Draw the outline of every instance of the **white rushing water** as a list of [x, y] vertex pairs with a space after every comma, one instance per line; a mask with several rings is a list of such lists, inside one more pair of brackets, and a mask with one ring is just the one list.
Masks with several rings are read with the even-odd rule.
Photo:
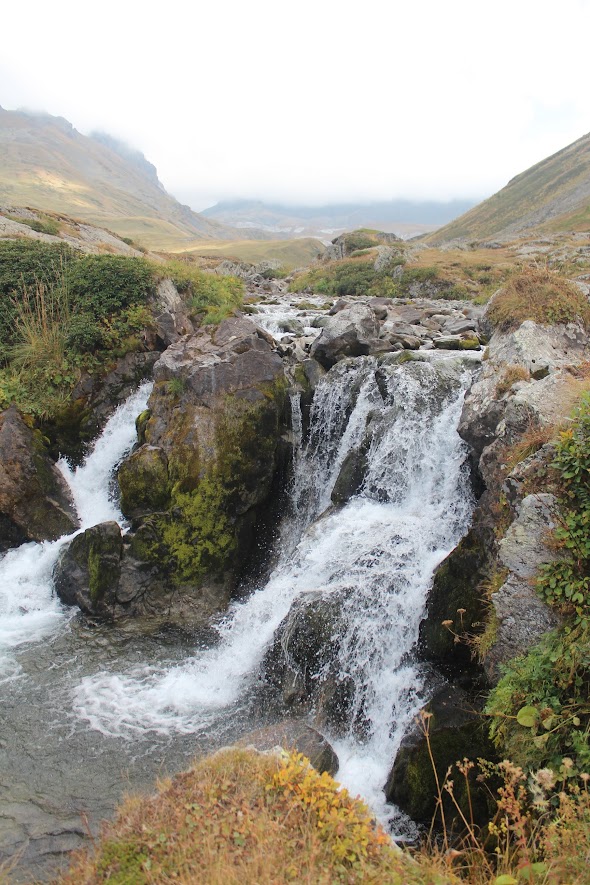
[[[28, 543], [6, 553], [0, 560], [0, 680], [18, 673], [18, 666], [12, 651], [23, 643], [38, 641], [52, 634], [76, 611], [61, 605], [53, 590], [52, 571], [61, 549], [77, 532], [53, 542]], [[80, 521], [80, 531], [107, 520], [114, 520], [124, 525], [123, 518], [111, 493], [110, 484], [114, 469], [136, 441], [135, 419], [146, 406], [152, 386], [151, 382], [142, 385], [112, 416], [81, 466], [72, 470], [64, 459], [57, 464], [71, 490]]]
[[[453, 548], [469, 525], [471, 503], [464, 466], [465, 450], [456, 430], [463, 400], [462, 369], [458, 360], [438, 363], [418, 362], [380, 367], [373, 358], [364, 358], [339, 364], [320, 382], [314, 400], [308, 441], [300, 447], [295, 467], [292, 497], [294, 516], [282, 537], [283, 554], [268, 583], [234, 606], [219, 629], [220, 643], [176, 665], [159, 670], [139, 667], [127, 673], [103, 672], [83, 679], [75, 690], [74, 703], [78, 715], [104, 734], [129, 735], [201, 731], [234, 709], [258, 674], [258, 667], [279, 626], [296, 599], [313, 590], [330, 596], [341, 612], [337, 657], [338, 671], [354, 683], [351, 720], [363, 719], [365, 736], [359, 740], [352, 727], [334, 741], [342, 765], [338, 777], [353, 793], [362, 794], [379, 814], [385, 814], [382, 789], [405, 728], [420, 706], [422, 690], [419, 673], [409, 655], [416, 641], [427, 592], [435, 567]], [[330, 494], [347, 453], [363, 444], [369, 466], [360, 492], [343, 507], [321, 514], [330, 504]]]

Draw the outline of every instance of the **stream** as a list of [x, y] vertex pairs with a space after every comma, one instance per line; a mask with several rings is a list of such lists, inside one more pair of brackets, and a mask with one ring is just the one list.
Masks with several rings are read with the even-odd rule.
[[[293, 604], [313, 592], [329, 599], [339, 614], [331, 665], [351, 683], [349, 725], [327, 735], [341, 760], [337, 780], [367, 800], [376, 815], [400, 834], [408, 822], [384, 801], [383, 786], [405, 730], [429, 693], [412, 653], [434, 569], [467, 531], [472, 510], [465, 448], [456, 430], [470, 373], [463, 358], [439, 351], [408, 362], [362, 357], [341, 361], [318, 383], [309, 419], [309, 432], [303, 438], [298, 396], [292, 402], [296, 445], [288, 511], [280, 527], [275, 566], [267, 582], [236, 603], [216, 626], [217, 640], [168, 629], [146, 636], [138, 628], [94, 624], [61, 605], [52, 592], [51, 570], [67, 537], [52, 543], [29, 544], [8, 552], [0, 562], [0, 692], [3, 714], [0, 724], [0, 857], [18, 860], [10, 881], [30, 881], [31, 874], [42, 878], [108, 816], [125, 791], [152, 790], [156, 778], [186, 767], [194, 754], [226, 744], [265, 721], [256, 701], [264, 655]], [[83, 465], [73, 472], [64, 461], [58, 465], [71, 487], [83, 529], [111, 518], [125, 526], [114, 495], [113, 470], [135, 442], [134, 418], [145, 408], [151, 386], [143, 385], [111, 418]], [[362, 450], [366, 465], [360, 486], [344, 506], [332, 507], [331, 494], [347, 455]]]

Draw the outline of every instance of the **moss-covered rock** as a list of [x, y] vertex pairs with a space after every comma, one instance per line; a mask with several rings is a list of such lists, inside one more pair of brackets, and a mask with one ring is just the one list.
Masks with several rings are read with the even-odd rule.
[[[494, 758], [493, 746], [487, 735], [487, 726], [467, 694], [451, 686], [446, 686], [438, 691], [424, 710], [423, 726], [414, 724], [404, 738], [385, 787], [386, 800], [394, 803], [416, 821], [430, 824], [436, 811], [437, 793], [436, 777], [442, 786], [448, 769], [464, 759]], [[475, 782], [475, 770], [471, 769], [469, 776], [470, 799], [475, 821], [484, 824], [489, 818], [486, 794]], [[466, 779], [453, 768], [454, 795], [468, 820], [469, 815]], [[447, 822], [451, 823], [458, 813], [447, 793], [442, 794]], [[463, 831], [463, 824], [459, 822], [459, 830]]]
[[121, 508], [129, 518], [136, 519], [145, 513], [162, 510], [166, 510], [170, 502], [170, 498], [167, 456], [161, 448], [147, 445], [143, 445], [130, 456], [121, 466], [118, 472], [118, 480], [121, 492]]
[[[256, 526], [268, 498], [278, 462], [281, 436], [286, 427], [285, 408], [287, 385], [282, 362], [271, 339], [243, 316], [224, 321], [217, 329], [205, 328], [169, 347], [155, 368], [155, 386], [149, 402], [149, 412], [142, 417], [141, 430], [145, 443], [124, 462], [119, 471], [123, 513], [132, 520], [137, 533], [133, 550], [175, 587], [193, 586], [196, 592], [212, 582], [227, 588], [232, 588], [253, 547]], [[146, 520], [150, 529], [141, 531]]]
[[121, 559], [123, 547], [123, 541], [120, 528], [116, 522], [107, 522], [95, 526], [76, 536], [66, 549], [62, 552], [54, 570], [54, 582], [57, 594], [65, 604], [76, 605], [83, 611], [89, 614], [109, 615], [116, 603], [116, 597], [121, 571]]

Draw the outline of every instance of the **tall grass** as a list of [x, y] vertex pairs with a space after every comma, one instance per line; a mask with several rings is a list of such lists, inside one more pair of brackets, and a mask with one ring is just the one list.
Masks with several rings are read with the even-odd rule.
[[64, 277], [51, 286], [38, 281], [33, 288], [25, 288], [20, 296], [12, 296], [10, 300], [14, 322], [14, 342], [5, 348], [5, 353], [13, 368], [18, 371], [33, 371], [43, 368], [57, 368], [63, 364], [66, 351], [66, 338], [71, 316], [71, 312], [66, 281]]

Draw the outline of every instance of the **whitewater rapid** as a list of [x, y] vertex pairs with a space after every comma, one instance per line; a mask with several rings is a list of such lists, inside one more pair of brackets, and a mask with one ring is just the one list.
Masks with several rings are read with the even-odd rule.
[[[362, 713], [366, 734], [361, 740], [353, 728], [332, 737], [341, 762], [338, 778], [354, 793], [364, 796], [380, 816], [388, 816], [382, 789], [403, 733], [427, 694], [418, 667], [411, 657], [433, 572], [468, 528], [472, 505], [465, 463], [465, 448], [457, 433], [467, 373], [460, 360], [379, 364], [371, 357], [339, 363], [320, 383], [314, 397], [307, 440], [301, 440], [296, 455], [291, 493], [291, 513], [282, 532], [279, 561], [268, 582], [233, 607], [218, 627], [218, 643], [177, 663], [97, 672], [81, 679], [71, 693], [76, 716], [104, 735], [131, 738], [150, 735], [199, 734], [244, 710], [249, 689], [260, 676], [259, 664], [295, 600], [312, 590], [338, 600], [343, 627], [338, 639], [338, 668], [354, 682], [351, 722]], [[330, 494], [347, 455], [362, 446], [368, 466], [360, 491], [344, 507], [330, 509]]]
[[0, 681], [19, 674], [19, 665], [13, 651], [26, 643], [34, 643], [49, 638], [62, 628], [76, 610], [62, 605], [54, 592], [52, 576], [53, 568], [61, 550], [76, 534], [101, 522], [113, 520], [125, 527], [125, 522], [116, 502], [112, 481], [114, 469], [136, 442], [135, 418], [145, 409], [153, 384], [147, 381], [114, 412], [82, 464], [73, 470], [64, 458], [57, 465], [70, 489], [80, 523], [78, 531], [52, 542], [28, 543], [5, 553], [0, 562]]

